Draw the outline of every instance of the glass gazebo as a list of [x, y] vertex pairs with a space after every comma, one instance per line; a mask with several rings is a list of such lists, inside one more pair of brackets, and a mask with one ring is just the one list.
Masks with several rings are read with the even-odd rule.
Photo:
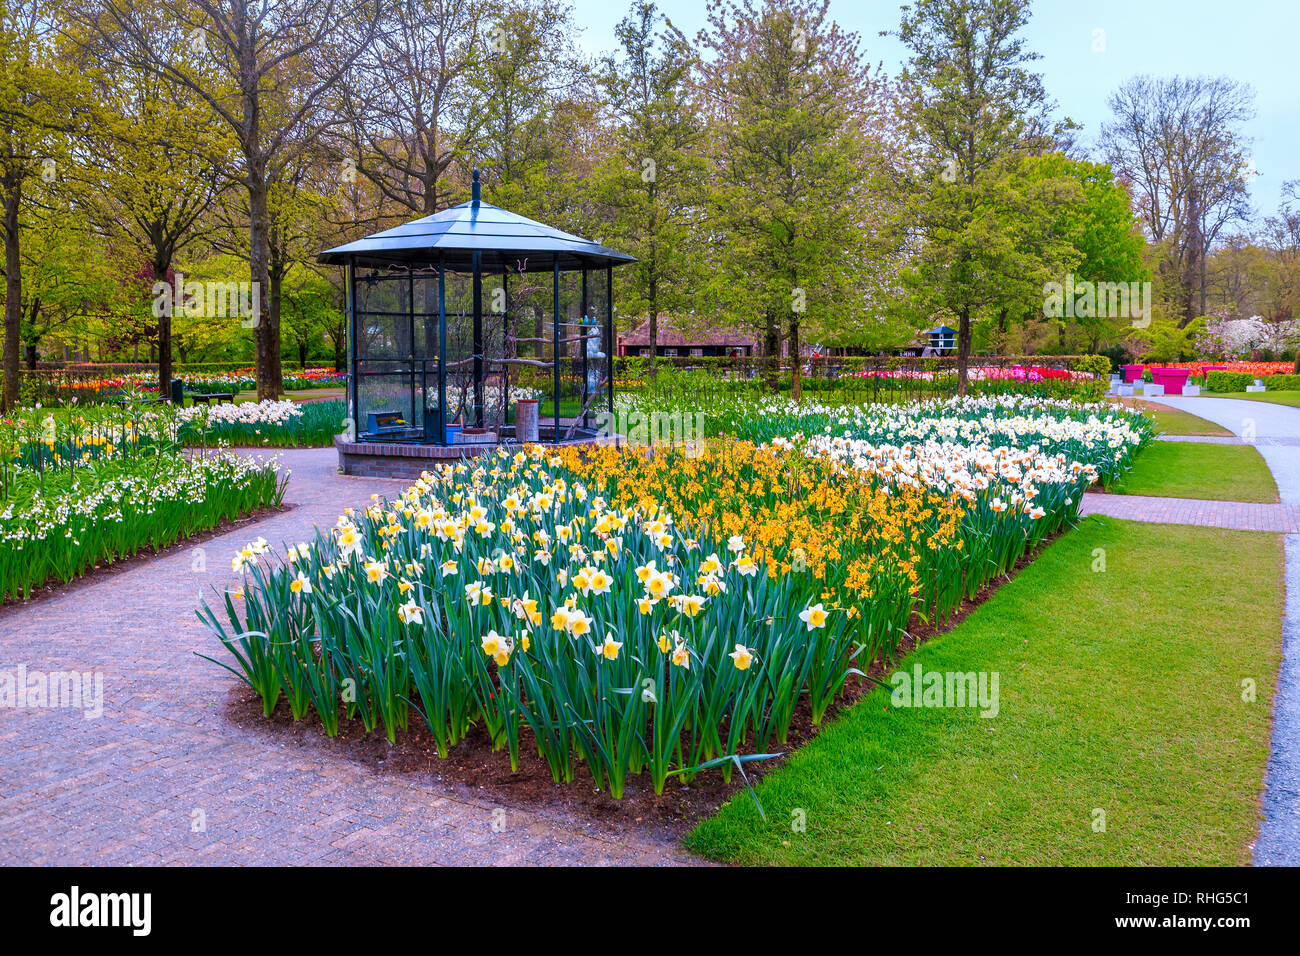
[[555, 442], [594, 437], [598, 413], [612, 409], [614, 341], [612, 269], [634, 258], [481, 201], [478, 170], [474, 170], [471, 201], [321, 253], [317, 261], [347, 268], [349, 410], [357, 441], [451, 445], [531, 439], [535, 421], [538, 441]]

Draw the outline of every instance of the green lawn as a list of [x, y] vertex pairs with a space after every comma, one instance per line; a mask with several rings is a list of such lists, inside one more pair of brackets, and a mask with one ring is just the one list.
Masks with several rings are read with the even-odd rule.
[[1202, 392], [1202, 396], [1217, 398], [1232, 398], [1253, 401], [1259, 401], [1296, 407], [1300, 407], [1300, 391], [1289, 391], [1281, 390], [1272, 392], [1256, 393], [1216, 393]]
[[1233, 435], [1231, 431], [1211, 421], [1196, 416], [1184, 411], [1173, 409], [1158, 409], [1151, 412], [1160, 433], [1168, 435], [1185, 436], [1208, 436], [1227, 437]]
[[[345, 397], [345, 389], [341, 387], [333, 388], [311, 389], [290, 391], [283, 393], [281, 397], [299, 401], [334, 399], [341, 399]], [[235, 403], [257, 402], [256, 391], [249, 390], [237, 393], [234, 399]]]
[[[713, 858], [746, 864], [905, 865], [929, 864], [1136, 865], [1246, 864], [1257, 827], [1258, 802], [1268, 751], [1271, 699], [1278, 671], [1283, 590], [1281, 538], [1271, 534], [1125, 522], [1093, 516], [1061, 538], [952, 632], [924, 644], [900, 663], [901, 670], [999, 672], [999, 713], [983, 719], [975, 709], [891, 708], [889, 688], [876, 688], [756, 788], [768, 820], [762, 823], [749, 795], [740, 792], [686, 839], [690, 849]], [[1258, 689], [1255, 702], [1243, 702], [1242, 682], [1250, 678]]]
[[1160, 433], [1170, 435], [1212, 436], [1223, 437], [1232, 436], [1232, 432], [1213, 422], [1193, 415], [1187, 412], [1143, 401], [1139, 399], [1112, 399], [1123, 405], [1142, 409], [1154, 418]]
[[1138, 457], [1132, 470], [1120, 480], [1112, 490], [1121, 494], [1269, 503], [1278, 501], [1276, 484], [1265, 462], [1256, 449], [1247, 445], [1228, 445], [1171, 441], [1157, 441], [1149, 444]]

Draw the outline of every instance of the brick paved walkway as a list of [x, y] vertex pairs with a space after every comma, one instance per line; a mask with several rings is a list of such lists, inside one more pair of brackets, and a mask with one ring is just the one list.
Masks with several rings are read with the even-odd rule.
[[[192, 653], [197, 650], [219, 656], [220, 647], [194, 616], [200, 591], [232, 581], [228, 557], [248, 539], [262, 534], [273, 544], [301, 540], [315, 523], [332, 524], [342, 508], [406, 486], [401, 482], [341, 477], [335, 473], [334, 449], [285, 452], [284, 459], [294, 472], [286, 499], [298, 508], [202, 544], [207, 571], [194, 571], [195, 550], [181, 549], [26, 607], [0, 611], [0, 669], [102, 671], [105, 708], [98, 720], [71, 709], [0, 709], [0, 864], [665, 864], [694, 862], [674, 846], [647, 835], [611, 836], [598, 830], [451, 790], [427, 775], [381, 775], [325, 748], [285, 748], [255, 727], [241, 728], [226, 718], [223, 707], [236, 678]], [[505, 830], [493, 832], [493, 812], [504, 807]]]
[[1282, 504], [1249, 503], [1126, 495], [1089, 492], [1084, 494], [1079, 514], [1099, 514], [1129, 520], [1287, 533], [1300, 533], [1300, 508]]

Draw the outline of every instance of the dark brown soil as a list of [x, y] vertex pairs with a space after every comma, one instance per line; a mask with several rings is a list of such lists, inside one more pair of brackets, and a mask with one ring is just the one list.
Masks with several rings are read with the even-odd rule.
[[[698, 774], [689, 787], [669, 782], [662, 795], [655, 795], [647, 774], [629, 777], [623, 799], [616, 800], [597, 788], [581, 767], [573, 784], [555, 784], [546, 763], [531, 749], [525, 732], [518, 772], [512, 772], [506, 751], [492, 752], [487, 735], [477, 728], [443, 759], [438, 757], [433, 739], [416, 711], [412, 711], [409, 731], [400, 734], [391, 746], [381, 727], [366, 734], [358, 721], [342, 721], [337, 738], [326, 737], [314, 712], [294, 723], [283, 699], [270, 719], [263, 717], [261, 699], [246, 685], [238, 684], [226, 700], [225, 714], [234, 725], [268, 735], [277, 743], [333, 753], [365, 765], [380, 775], [416, 775], [451, 795], [482, 798], [485, 792], [506, 804], [585, 825], [615, 835], [631, 828], [665, 842], [675, 842], [745, 786], [737, 771], [727, 783], [717, 769]], [[937, 626], [914, 620], [894, 659], [900, 659], [921, 643], [950, 631], [1001, 587], [1011, 576], [988, 583], [973, 600], [965, 600], [953, 616]], [[868, 678], [851, 676], [823, 721], [829, 723], [892, 672], [893, 665], [877, 659], [868, 670]], [[821, 728], [813, 727], [806, 702], [796, 710], [787, 745], [772, 748], [786, 755], [811, 740]], [[754, 784], [783, 761], [779, 758], [770, 762], [746, 764], [745, 772]], [[1012, 573], [1018, 573], [1037, 552], [1023, 556]]]
[[0, 619], [17, 608], [26, 607], [40, 601], [68, 594], [108, 577], [128, 571], [161, 555], [168, 555], [197, 545], [235, 529], [256, 523], [266, 518], [292, 510], [296, 505], [283, 503], [280, 507], [266, 506], [232, 519], [225, 519], [212, 529], [189, 536], [157, 550], [146, 544], [135, 554], [97, 565], [83, 572], [66, 584], [53, 577], [44, 585], [33, 590], [27, 599], [0, 602]]

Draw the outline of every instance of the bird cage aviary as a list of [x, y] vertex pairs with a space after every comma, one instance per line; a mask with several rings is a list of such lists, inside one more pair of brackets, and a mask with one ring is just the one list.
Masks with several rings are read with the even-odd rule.
[[483, 451], [502, 442], [594, 440], [596, 413], [613, 407], [613, 327], [612, 268], [634, 258], [481, 201], [478, 171], [474, 172], [472, 201], [321, 253], [319, 262], [346, 266], [349, 322], [349, 434], [338, 444], [345, 472], [412, 476], [424, 467], [419, 460]]

